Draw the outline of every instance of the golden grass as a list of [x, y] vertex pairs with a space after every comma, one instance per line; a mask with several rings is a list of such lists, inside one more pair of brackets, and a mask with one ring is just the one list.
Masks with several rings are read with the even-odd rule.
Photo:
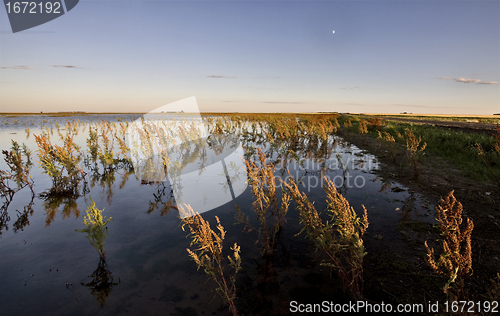
[[[288, 210], [290, 199], [289, 195], [283, 191], [281, 201], [278, 200], [276, 189], [276, 180], [274, 175], [275, 167], [273, 164], [267, 162], [266, 157], [262, 150], [257, 149], [257, 153], [260, 163], [260, 167], [248, 160], [244, 161], [247, 167], [248, 182], [250, 186], [255, 199], [253, 203], [254, 209], [258, 219], [261, 225], [258, 230], [260, 239], [262, 240], [263, 250], [264, 254], [269, 255], [273, 253], [275, 248], [278, 236]], [[273, 221], [271, 230], [268, 226], [268, 219]]]
[[421, 145], [420, 144], [422, 139], [419, 134], [418, 137], [414, 134], [412, 129], [408, 128], [405, 131], [406, 146], [410, 162], [414, 172], [414, 177], [418, 180], [420, 173], [418, 169], [418, 161], [419, 157], [425, 149], [427, 145], [425, 142]]
[[464, 278], [472, 272], [472, 257], [471, 236], [474, 226], [473, 221], [468, 218], [465, 226], [462, 225], [463, 218], [462, 217], [463, 207], [461, 203], [457, 201], [453, 195], [454, 191], [451, 191], [446, 198], [440, 200], [440, 204], [436, 207], [437, 219], [443, 237], [442, 244], [443, 251], [437, 260], [435, 256], [434, 249], [429, 247], [426, 240], [425, 245], [427, 252], [427, 261], [433, 271], [438, 274], [445, 276], [448, 280], [443, 289], [449, 299], [453, 301], [467, 299], [467, 295], [464, 288]]
[[333, 183], [325, 177], [326, 184], [324, 188], [327, 194], [328, 210], [330, 214], [330, 219], [325, 222], [321, 219], [319, 214], [313, 204], [309, 200], [305, 193], [301, 193], [290, 175], [288, 183], [283, 182], [290, 194], [296, 203], [300, 213], [300, 220], [309, 239], [314, 242], [318, 250], [322, 250], [329, 257], [329, 262], [324, 264], [336, 270], [341, 281], [344, 292], [348, 292], [351, 297], [355, 300], [363, 300], [363, 259], [366, 254], [362, 238], [369, 224], [366, 209], [363, 205], [364, 214], [362, 219], [358, 217], [354, 210], [349, 204], [347, 200], [337, 191]]
[[224, 263], [223, 244], [226, 232], [220, 222], [219, 218], [215, 216], [217, 223], [217, 227], [218, 233], [210, 228], [210, 224], [200, 215], [195, 213], [189, 205], [179, 206], [181, 213], [191, 214], [191, 216], [182, 219], [182, 230], [185, 226], [189, 227], [192, 238], [191, 245], [196, 245], [199, 247], [193, 250], [188, 248], [187, 251], [196, 263], [199, 268], [203, 267], [206, 274], [210, 276], [212, 280], [218, 284], [217, 291], [220, 295], [229, 305], [229, 309], [232, 315], [238, 315], [234, 301], [236, 297], [236, 288], [235, 283], [236, 279], [236, 275], [241, 269], [240, 247], [235, 243], [231, 249], [234, 255], [227, 257], [229, 261], [229, 267], [233, 268], [233, 273], [229, 275], [229, 281], [225, 273], [227, 268]]

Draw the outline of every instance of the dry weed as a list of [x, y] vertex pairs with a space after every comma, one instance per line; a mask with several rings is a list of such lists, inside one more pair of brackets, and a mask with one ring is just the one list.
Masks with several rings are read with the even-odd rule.
[[435, 257], [434, 249], [429, 247], [426, 240], [425, 245], [427, 252], [427, 262], [435, 273], [445, 276], [448, 280], [443, 289], [451, 300], [466, 299], [467, 295], [464, 289], [464, 278], [471, 273], [472, 267], [471, 233], [474, 227], [473, 221], [468, 218], [465, 226], [461, 225], [463, 220], [462, 216], [463, 208], [461, 203], [457, 201], [453, 195], [454, 191], [451, 191], [445, 199], [441, 199], [439, 204], [436, 208], [437, 218], [443, 238], [442, 244], [443, 251], [437, 260]]
[[353, 299], [358, 300], [362, 300], [363, 280], [363, 259], [366, 254], [362, 238], [368, 226], [367, 212], [363, 205], [364, 212], [363, 219], [359, 218], [348, 202], [336, 189], [332, 182], [325, 178], [326, 184], [324, 188], [327, 194], [328, 210], [330, 214], [330, 219], [325, 222], [321, 219], [315, 207], [309, 200], [305, 193], [301, 193], [290, 175], [288, 183], [282, 182], [286, 187], [295, 201], [300, 212], [300, 220], [309, 239], [315, 243], [316, 247], [324, 252], [329, 257], [329, 262], [324, 264], [337, 270], [339, 278], [341, 279], [344, 292], [348, 292]]
[[231, 249], [234, 255], [227, 257], [229, 261], [229, 266], [233, 269], [233, 273], [229, 277], [228, 282], [224, 273], [226, 269], [224, 262], [223, 249], [223, 243], [225, 236], [225, 232], [217, 216], [215, 216], [219, 233], [211, 229], [210, 224], [200, 215], [195, 213], [189, 205], [181, 206], [178, 207], [182, 213], [192, 214], [193, 215], [182, 219], [182, 227], [184, 231], [184, 226], [188, 226], [192, 237], [191, 245], [196, 245], [199, 247], [193, 250], [186, 249], [199, 268], [203, 267], [206, 274], [208, 274], [218, 285], [217, 291], [221, 296], [229, 305], [229, 309], [233, 316], [238, 314], [234, 303], [236, 296], [236, 288], [235, 283], [236, 279], [236, 275], [241, 268], [240, 247], [235, 243]]

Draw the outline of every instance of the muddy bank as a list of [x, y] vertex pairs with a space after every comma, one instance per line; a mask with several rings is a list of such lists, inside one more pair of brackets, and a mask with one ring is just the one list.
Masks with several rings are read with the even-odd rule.
[[[467, 281], [466, 285], [470, 291], [471, 298], [486, 295], [486, 291], [491, 285], [491, 279], [499, 272], [500, 260], [500, 240], [497, 235], [500, 228], [500, 187], [492, 188], [482, 183], [473, 181], [463, 176], [460, 170], [453, 168], [450, 163], [439, 157], [428, 156], [419, 164], [420, 176], [419, 180], [415, 179], [404, 154], [405, 148], [399, 144], [399, 154], [395, 163], [384, 144], [375, 138], [365, 134], [349, 133], [344, 129], [340, 129], [342, 136], [348, 141], [380, 158], [381, 168], [377, 171], [380, 176], [387, 180], [394, 180], [421, 194], [434, 204], [438, 203], [440, 198], [445, 196], [454, 189], [454, 195], [463, 205], [465, 215], [473, 220], [475, 226], [472, 236], [472, 244], [473, 274]], [[439, 230], [417, 223], [402, 228], [403, 237], [408, 243], [419, 255], [411, 261], [409, 257], [401, 259], [401, 264], [397, 265], [405, 277], [409, 275], [404, 273], [406, 264], [411, 264], [415, 269], [414, 273], [418, 275], [422, 274], [421, 278], [414, 278], [413, 282], [404, 284], [409, 288], [404, 293], [417, 291], [413, 286], [422, 286], [430, 290], [433, 283], [439, 291], [439, 279], [434, 278], [425, 262], [425, 251], [423, 244], [425, 240], [435, 241], [440, 238]], [[435, 209], [430, 213], [435, 217]], [[433, 294], [441, 296], [437, 291]], [[370, 266], [369, 256], [367, 262]], [[372, 269], [367, 265], [367, 270]]]

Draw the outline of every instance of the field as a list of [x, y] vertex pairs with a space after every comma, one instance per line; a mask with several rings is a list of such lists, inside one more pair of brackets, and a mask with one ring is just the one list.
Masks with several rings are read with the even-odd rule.
[[[30, 313], [39, 315], [120, 314], [199, 315], [205, 314], [286, 315], [299, 304], [364, 302], [360, 313], [384, 304], [403, 304], [413, 314], [447, 314], [444, 308], [459, 300], [479, 302], [483, 316], [498, 310], [500, 291], [500, 241], [496, 233], [500, 227], [500, 130], [498, 117], [443, 117], [323, 113], [319, 114], [203, 114], [201, 120], [187, 116], [158, 120], [137, 114], [50, 113], [35, 115], [1, 115], [0, 130], [3, 159], [0, 165], [3, 204], [0, 213], [0, 279], [0, 313], [7, 315]], [[433, 310], [431, 303], [439, 302], [439, 310]], [[316, 306], [301, 305], [300, 310]]]

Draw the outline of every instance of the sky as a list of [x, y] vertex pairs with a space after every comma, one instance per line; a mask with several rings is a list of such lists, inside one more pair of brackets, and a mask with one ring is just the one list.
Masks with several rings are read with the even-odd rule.
[[0, 112], [47, 112], [70, 111], [105, 112], [147, 112], [166, 104], [194, 96], [202, 112], [316, 112], [456, 114], [489, 115], [500, 112], [500, 1], [495, 1], [234, 1], [95, 1], [84, 1], [62, 16], [39, 26], [12, 34], [5, 7], [0, 8]]

